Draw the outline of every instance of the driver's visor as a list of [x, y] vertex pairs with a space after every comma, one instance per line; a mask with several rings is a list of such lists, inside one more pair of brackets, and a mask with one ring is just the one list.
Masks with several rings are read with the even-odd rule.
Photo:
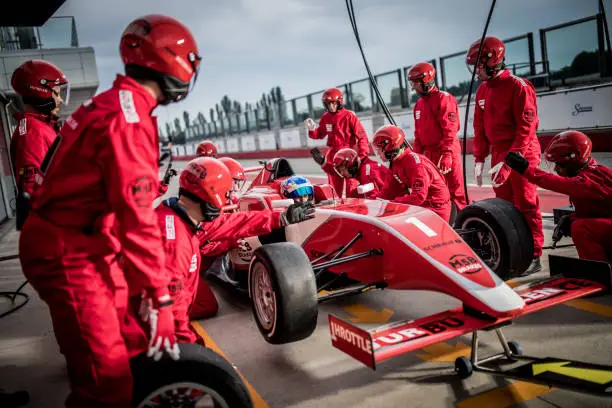
[[70, 95], [70, 87], [69, 83], [65, 83], [65, 84], [53, 86], [52, 89], [53, 94], [61, 99], [61, 104], [66, 105], [70, 104], [69, 103]]

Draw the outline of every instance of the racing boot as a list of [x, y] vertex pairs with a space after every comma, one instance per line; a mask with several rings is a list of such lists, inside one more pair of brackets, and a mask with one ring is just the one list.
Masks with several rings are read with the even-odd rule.
[[524, 277], [541, 271], [541, 266], [540, 257], [534, 257], [530, 265], [519, 277]]

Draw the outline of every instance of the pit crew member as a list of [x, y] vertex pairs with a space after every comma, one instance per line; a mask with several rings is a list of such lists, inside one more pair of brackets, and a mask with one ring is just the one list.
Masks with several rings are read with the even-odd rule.
[[216, 145], [211, 141], [207, 140], [205, 140], [198, 145], [196, 151], [196, 156], [199, 157], [211, 157], [216, 158], [218, 153]]
[[[156, 125], [151, 115], [155, 107], [181, 101], [186, 97], [196, 79], [200, 59], [196, 43], [189, 29], [174, 18], [162, 15], [147, 15], [131, 22], [122, 33], [119, 48], [126, 75], [117, 75], [112, 87], [84, 103], [66, 121], [57, 140], [48, 153], [49, 166], [41, 170], [44, 181], [35, 193], [34, 206], [22, 229], [19, 243], [21, 264], [25, 276], [49, 308], [57, 341], [67, 361], [71, 390], [66, 402], [67, 407], [112, 408], [130, 408], [132, 396], [132, 382], [129, 358], [144, 351], [157, 362], [165, 352], [173, 359], [179, 358], [168, 286], [171, 279], [164, 269], [163, 242], [152, 204], [158, 192], [159, 139]], [[146, 334], [136, 317], [139, 311], [128, 308], [128, 295], [139, 300], [143, 291], [152, 304], [146, 316], [150, 332]]]
[[370, 152], [370, 148], [366, 133], [356, 114], [343, 106], [343, 92], [337, 88], [329, 88], [322, 94], [322, 102], [326, 109], [319, 121], [318, 128], [310, 117], [304, 122], [308, 132], [308, 137], [312, 139], [322, 139], [327, 137], [326, 145], [329, 147], [324, 157], [318, 148], [311, 149], [311, 154], [314, 159], [328, 175], [329, 183], [341, 197], [344, 190], [344, 178], [340, 177], [335, 171], [332, 164], [335, 153], [339, 150], [346, 147], [354, 147], [361, 159], [367, 157]]
[[224, 163], [230, 172], [231, 177], [233, 181], [233, 185], [230, 194], [230, 204], [238, 204], [239, 196], [246, 182], [246, 175], [243, 166], [239, 162], [234, 159], [227, 157], [223, 157], [218, 160]]
[[528, 80], [514, 76], [504, 65], [505, 45], [496, 37], [484, 37], [480, 61], [476, 61], [480, 44], [480, 39], [471, 45], [466, 56], [466, 62], [469, 69], [475, 69], [479, 80], [483, 81], [476, 92], [476, 104], [474, 116], [474, 140], [475, 176], [477, 185], [482, 186], [482, 174], [485, 158], [491, 153], [491, 165], [493, 169], [498, 163], [502, 167], [493, 177], [492, 183], [496, 196], [511, 202], [520, 210], [526, 219], [533, 235], [534, 243], [533, 261], [525, 273], [530, 274], [541, 270], [540, 260], [544, 238], [542, 227], [542, 216], [540, 211], [536, 185], [515, 173], [511, 173], [511, 169], [503, 163], [508, 152], [518, 152], [536, 167], [541, 161], [541, 148], [535, 132], [539, 124], [536, 102], [536, 94], [533, 86]]
[[515, 171], [531, 182], [545, 189], [568, 195], [575, 209], [574, 214], [562, 216], [554, 230], [553, 239], [555, 243], [565, 236], [571, 236], [580, 258], [612, 263], [612, 170], [600, 164], [591, 156], [592, 142], [583, 132], [573, 131], [565, 131], [556, 135], [545, 150], [545, 160], [554, 163], [555, 175], [544, 171], [532, 164], [518, 152], [509, 152], [506, 157], [506, 163]]
[[460, 128], [460, 121], [457, 102], [454, 96], [447, 92], [438, 90], [435, 82], [436, 72], [432, 64], [425, 62], [421, 62], [414, 65], [408, 72], [408, 79], [416, 93], [420, 96], [413, 110], [415, 125], [413, 151], [424, 155], [436, 165], [444, 176], [451, 195], [451, 199], [459, 211], [467, 205], [465, 194], [461, 154], [461, 148], [457, 134]]
[[48, 150], [53, 143], [60, 128], [59, 119], [60, 106], [64, 103], [68, 103], [69, 85], [64, 73], [52, 63], [42, 60], [29, 60], [19, 66], [12, 74], [11, 84], [16, 94], [20, 96], [25, 106], [25, 112], [19, 112], [14, 116], [18, 123], [10, 141], [10, 154], [17, 186], [16, 211], [16, 228], [20, 231], [30, 208], [30, 201], [36, 185], [35, 179], [39, 174], [41, 165]]
[[191, 161], [181, 173], [179, 180], [179, 196], [165, 201], [156, 209], [163, 236], [166, 259], [165, 269], [171, 274], [171, 293], [174, 301], [173, 310], [176, 327], [176, 334], [179, 341], [194, 342], [197, 338], [189, 326], [190, 318], [202, 318], [214, 316], [218, 310], [218, 303], [212, 291], [204, 280], [199, 278], [201, 248], [210, 242], [234, 240], [268, 233], [277, 228], [309, 219], [314, 216], [314, 207], [305, 203], [293, 204], [283, 212], [269, 210], [226, 213], [220, 211], [227, 203], [233, 182], [228, 168], [218, 159], [202, 156]]
[[334, 169], [339, 175], [347, 180], [347, 197], [351, 197], [358, 198], [363, 196], [363, 194], [359, 194], [357, 190], [358, 186], [373, 183], [374, 189], [365, 194], [365, 198], [370, 199], [374, 199], [380, 197], [389, 181], [390, 175], [389, 169], [380, 163], [367, 157], [360, 159], [356, 151], [350, 148], [343, 148], [334, 155], [333, 161]]
[[382, 198], [401, 203], [420, 206], [432, 210], [449, 223], [451, 211], [450, 193], [443, 176], [433, 162], [423, 155], [413, 152], [405, 141], [405, 135], [402, 129], [393, 125], [384, 125], [376, 132], [373, 140], [373, 144], [376, 152], [383, 161], [388, 162], [391, 175], [390, 180], [382, 194]]

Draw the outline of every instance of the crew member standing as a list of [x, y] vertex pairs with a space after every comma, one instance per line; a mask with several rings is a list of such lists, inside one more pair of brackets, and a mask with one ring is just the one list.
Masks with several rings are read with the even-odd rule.
[[540, 260], [544, 238], [537, 186], [510, 169], [504, 162], [507, 152], [517, 152], [527, 159], [532, 166], [538, 166], [541, 159], [541, 149], [536, 133], [539, 121], [537, 112], [535, 88], [528, 80], [514, 76], [504, 65], [505, 45], [496, 37], [485, 37], [482, 48], [480, 61], [477, 60], [480, 41], [478, 40], [471, 45], [467, 53], [466, 62], [469, 69], [476, 69], [476, 74], [482, 82], [476, 93], [476, 104], [474, 116], [474, 152], [476, 185], [482, 186], [482, 174], [485, 158], [491, 153], [491, 167], [501, 166], [491, 179], [496, 196], [513, 203], [523, 214], [532, 232], [534, 244], [533, 261], [525, 273], [527, 275], [541, 270]]
[[40, 171], [40, 167], [47, 152], [54, 141], [59, 130], [59, 116], [60, 106], [64, 103], [68, 103], [67, 98], [69, 87], [68, 82], [64, 74], [58, 67], [51, 63], [43, 60], [29, 60], [18, 67], [13, 73], [11, 80], [11, 84], [17, 95], [21, 97], [26, 111], [14, 114], [18, 124], [12, 136], [10, 146], [11, 159], [17, 184], [17, 212], [16, 228], [20, 230], [27, 216], [31, 204], [30, 201], [36, 185], [35, 180]]
[[408, 79], [411, 83], [413, 88], [420, 97], [413, 110], [415, 125], [413, 151], [422, 154], [431, 160], [440, 170], [445, 177], [451, 197], [458, 210], [463, 209], [467, 204], [466, 200], [462, 166], [461, 149], [457, 135], [460, 125], [457, 102], [454, 96], [447, 92], [439, 90], [435, 84], [436, 72], [434, 66], [426, 62], [422, 62], [414, 65], [408, 72]]
[[[195, 41], [189, 29], [173, 18], [161, 15], [149, 15], [132, 21], [122, 33], [119, 50], [127, 75], [118, 75], [111, 88], [86, 102], [66, 120], [58, 138], [47, 155], [49, 165], [41, 168], [43, 184], [35, 193], [32, 212], [25, 222], [20, 237], [19, 252], [23, 273], [49, 308], [57, 341], [67, 362], [71, 390], [65, 405], [70, 408], [130, 408], [133, 390], [129, 358], [146, 350], [157, 362], [165, 351], [173, 359], [179, 358], [168, 286], [170, 276], [163, 270], [164, 260], [163, 243], [153, 206], [158, 190], [159, 138], [152, 112], [157, 105], [183, 101], [196, 79], [200, 59]], [[146, 304], [151, 300], [152, 306], [145, 315], [150, 327], [149, 337], [142, 331], [131, 313], [126, 313], [129, 297], [139, 300], [144, 291]]]
[[308, 137], [312, 139], [322, 139], [326, 137], [328, 149], [324, 157], [317, 147], [311, 150], [312, 157], [328, 175], [328, 180], [339, 196], [343, 196], [344, 186], [344, 178], [337, 174], [333, 165], [333, 159], [336, 152], [343, 148], [351, 147], [357, 151], [360, 159], [367, 157], [370, 152], [370, 145], [365, 131], [356, 114], [343, 106], [343, 94], [341, 90], [336, 88], [330, 88], [323, 93], [322, 102], [326, 109], [320, 119], [318, 128], [310, 117], [304, 122], [308, 132]]

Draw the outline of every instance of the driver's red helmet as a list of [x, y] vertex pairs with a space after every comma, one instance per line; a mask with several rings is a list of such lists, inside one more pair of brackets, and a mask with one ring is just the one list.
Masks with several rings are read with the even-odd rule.
[[405, 133], [400, 127], [389, 124], [381, 127], [375, 133], [372, 143], [377, 154], [382, 160], [391, 160], [395, 158], [402, 147], [406, 146], [405, 139]]
[[213, 142], [209, 141], [202, 141], [197, 147], [196, 151], [196, 155], [200, 157], [216, 157], [217, 153], [218, 153], [217, 150], [216, 146]]
[[186, 97], [196, 80], [199, 64], [201, 59], [195, 39], [189, 29], [179, 21], [169, 16], [158, 14], [154, 14], [141, 17], [131, 22], [125, 29], [121, 36], [120, 47], [120, 54], [128, 75], [143, 78], [154, 80], [158, 83], [164, 96], [163, 104], [180, 101]]
[[326, 104], [332, 102], [336, 102], [340, 105], [343, 105], [344, 100], [343, 99], [343, 94], [341, 90], [337, 88], [330, 88], [323, 92], [322, 99], [323, 104]]
[[337, 168], [341, 166], [345, 166], [348, 168], [354, 167], [354, 166], [359, 164], [359, 160], [358, 153], [354, 149], [350, 148], [342, 148], [334, 155], [332, 163], [334, 168]]
[[[55, 65], [47, 61], [34, 59], [25, 62], [15, 69], [12, 75], [11, 81], [11, 85], [15, 92], [23, 98], [24, 103], [29, 104], [44, 112], [49, 112], [57, 107], [53, 96], [54, 92], [53, 88], [57, 86], [63, 87], [67, 90], [68, 81], [62, 70]], [[61, 97], [64, 103], [68, 103], [67, 91], [66, 95]]]
[[544, 154], [547, 161], [559, 164], [579, 167], [589, 160], [592, 150], [592, 142], [584, 133], [577, 131], [570, 130], [559, 133], [555, 135], [547, 147]]
[[435, 81], [436, 71], [433, 65], [427, 62], [421, 62], [414, 65], [408, 72], [407, 76], [409, 81], [421, 81], [426, 84], [430, 82]]
[[[492, 69], [503, 63], [505, 55], [505, 44], [496, 37], [488, 36], [484, 38], [479, 65], [481, 64], [490, 69]], [[480, 40], [477, 40], [471, 44], [466, 56], [466, 63], [468, 66], [475, 66], [477, 61], [479, 46], [480, 48]]]
[[226, 205], [233, 182], [229, 170], [226, 165], [218, 159], [207, 157], [199, 157], [188, 162], [184, 170], [181, 172], [179, 180], [179, 188], [194, 197], [219, 209]]

